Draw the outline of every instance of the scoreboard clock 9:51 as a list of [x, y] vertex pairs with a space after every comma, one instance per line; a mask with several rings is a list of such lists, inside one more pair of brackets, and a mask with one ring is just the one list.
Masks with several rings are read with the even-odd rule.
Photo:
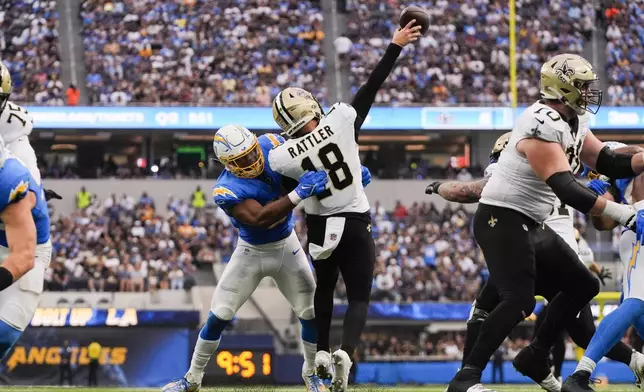
[[263, 350], [244, 350], [224, 349], [217, 352], [208, 365], [202, 383], [207, 384], [219, 384], [256, 383], [260, 384], [273, 382], [273, 351]]

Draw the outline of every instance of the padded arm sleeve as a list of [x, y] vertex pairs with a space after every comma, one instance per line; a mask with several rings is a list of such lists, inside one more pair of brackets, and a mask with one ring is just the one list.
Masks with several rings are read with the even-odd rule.
[[600, 151], [597, 160], [596, 168], [598, 172], [607, 176], [613, 179], [618, 179], [634, 177], [636, 174], [632, 168], [632, 154], [617, 153], [606, 145]]
[[568, 205], [583, 213], [587, 213], [592, 209], [598, 197], [594, 193], [577, 181], [571, 171], [564, 171], [553, 174], [545, 181], [551, 188], [564, 205]]

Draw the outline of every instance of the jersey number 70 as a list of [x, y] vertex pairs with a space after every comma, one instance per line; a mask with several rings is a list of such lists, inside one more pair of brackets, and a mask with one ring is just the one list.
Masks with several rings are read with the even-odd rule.
[[[328, 175], [332, 185], [337, 190], [341, 190], [346, 188], [353, 183], [353, 177], [349, 167], [345, 161], [342, 153], [337, 144], [331, 143], [326, 145], [319, 150], [318, 155], [323, 167], [328, 171]], [[315, 171], [317, 170], [309, 156], [302, 160], [301, 168], [306, 171]], [[321, 200], [332, 195], [331, 189], [327, 189], [319, 194], [316, 197]], [[338, 175], [338, 171], [341, 171], [344, 176], [342, 181]], [[334, 160], [330, 160], [331, 156], [333, 156]]]

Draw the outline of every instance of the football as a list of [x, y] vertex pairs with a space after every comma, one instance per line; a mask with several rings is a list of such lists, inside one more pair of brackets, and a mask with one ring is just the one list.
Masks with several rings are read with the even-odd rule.
[[401, 14], [399, 23], [401, 28], [406, 26], [412, 19], [416, 20], [414, 26], [418, 25], [422, 26], [421, 30], [421, 34], [424, 35], [426, 34], [429, 28], [429, 16], [427, 12], [422, 8], [415, 6], [409, 6], [404, 9]]

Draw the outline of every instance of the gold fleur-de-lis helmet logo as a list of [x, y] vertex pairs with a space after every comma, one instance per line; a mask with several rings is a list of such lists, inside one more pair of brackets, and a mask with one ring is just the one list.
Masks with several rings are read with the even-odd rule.
[[575, 74], [575, 70], [567, 64], [567, 61], [564, 61], [555, 71], [561, 81], [564, 82]]

